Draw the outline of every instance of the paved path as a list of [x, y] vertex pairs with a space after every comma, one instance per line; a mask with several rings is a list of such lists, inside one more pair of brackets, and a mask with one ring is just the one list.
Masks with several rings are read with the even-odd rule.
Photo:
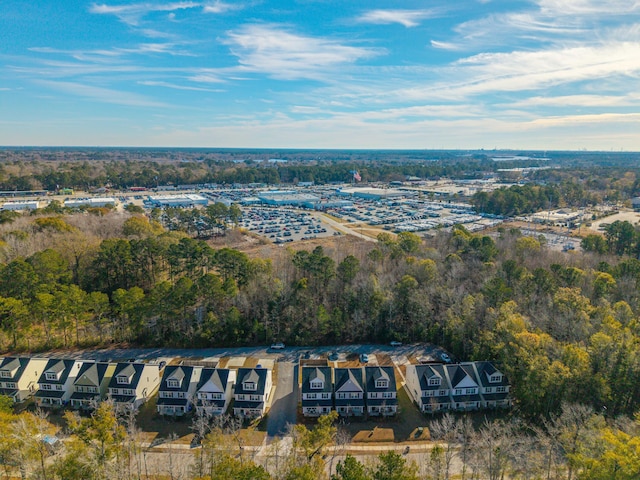
[[368, 241], [373, 242], [377, 242], [377, 239], [371, 237], [358, 232], [350, 228], [350, 224], [346, 223], [341, 223], [336, 221], [332, 218], [328, 216], [323, 214], [322, 217], [322, 221], [327, 223], [335, 229], [339, 231], [362, 239]]
[[297, 420], [296, 415], [297, 411], [298, 391], [298, 365], [291, 362], [284, 361], [278, 363], [277, 380], [277, 386], [275, 395], [267, 420], [267, 434], [270, 442], [275, 436], [282, 436], [286, 434], [289, 426], [295, 424]]

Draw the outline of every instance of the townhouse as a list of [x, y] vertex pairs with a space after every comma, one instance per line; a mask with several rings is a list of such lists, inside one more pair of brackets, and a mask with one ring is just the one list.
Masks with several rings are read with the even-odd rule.
[[509, 381], [491, 362], [466, 362], [458, 364], [434, 364], [408, 365], [406, 371], [406, 381], [407, 389], [422, 412], [427, 413], [433, 413], [445, 410], [465, 411], [486, 408], [506, 408], [512, 405], [509, 395]]
[[105, 400], [108, 392], [108, 386], [115, 371], [116, 367], [116, 363], [94, 362], [84, 362], [81, 367], [73, 384], [73, 391], [70, 398], [71, 407], [75, 409], [88, 410], [94, 409], [101, 401]]
[[200, 377], [196, 390], [196, 409], [201, 410], [208, 415], [219, 415], [225, 413], [231, 401], [233, 390], [233, 386], [236, 380], [236, 372], [228, 369], [214, 368], [203, 368]]
[[73, 392], [73, 385], [82, 366], [85, 362], [81, 360], [61, 359], [50, 359], [45, 366], [43, 371], [38, 380], [39, 388], [35, 395], [36, 404], [40, 407], [62, 408], [68, 404]]
[[442, 364], [431, 364], [415, 365], [411, 364], [406, 366], [406, 387], [415, 400], [420, 409], [423, 413], [431, 413], [450, 409], [450, 390], [447, 378]]
[[334, 371], [335, 380], [334, 389], [335, 407], [339, 415], [344, 416], [363, 416], [365, 411], [365, 406], [363, 374], [361, 368], [336, 368]]
[[332, 369], [327, 366], [311, 366], [309, 367], [302, 367], [301, 402], [303, 416], [316, 417], [329, 413], [333, 408], [333, 392]]
[[389, 416], [397, 414], [397, 404], [398, 406], [395, 374], [393, 366], [367, 366], [365, 369], [365, 379], [366, 401], [367, 412], [369, 416]]
[[497, 369], [491, 362], [483, 361], [479, 362], [474, 362], [473, 364], [480, 382], [480, 386], [482, 399], [482, 408], [494, 408], [498, 407], [505, 408], [510, 407], [512, 403], [509, 393], [510, 386], [505, 375]]
[[194, 399], [202, 371], [202, 367], [192, 366], [166, 366], [162, 378], [159, 389], [157, 404], [157, 410], [159, 414], [164, 415], [180, 416], [184, 415], [192, 409]]
[[160, 382], [159, 369], [159, 365], [155, 364], [135, 363], [123, 362], [117, 364], [114, 374], [109, 383], [109, 396], [114, 402], [116, 406], [124, 406], [129, 408], [136, 409], [150, 398], [156, 391], [159, 387]]
[[16, 357], [5, 357], [0, 364], [0, 395], [4, 395], [10, 397], [16, 403], [21, 403], [36, 393], [38, 389], [38, 381], [48, 361], [47, 359], [38, 358]]
[[234, 389], [234, 403], [233, 412], [236, 416], [253, 418], [263, 416], [267, 409], [270, 398], [272, 386], [272, 373], [270, 369], [257, 367], [255, 368], [239, 368], [237, 372], [237, 380]]

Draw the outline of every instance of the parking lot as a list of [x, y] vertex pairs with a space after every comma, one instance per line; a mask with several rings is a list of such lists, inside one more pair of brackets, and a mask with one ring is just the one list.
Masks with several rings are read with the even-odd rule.
[[320, 218], [310, 212], [298, 211], [289, 208], [245, 207], [243, 213], [242, 226], [251, 232], [262, 235], [270, 239], [275, 243], [283, 243], [325, 237], [340, 234]]

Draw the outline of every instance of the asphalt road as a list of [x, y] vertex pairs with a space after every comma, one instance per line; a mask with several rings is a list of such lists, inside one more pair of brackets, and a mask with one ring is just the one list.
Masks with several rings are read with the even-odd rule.
[[274, 399], [267, 419], [267, 433], [268, 437], [267, 442], [270, 442], [274, 437], [283, 436], [287, 433], [290, 425], [295, 425], [297, 418], [296, 418], [298, 395], [298, 365], [288, 361], [278, 362], [277, 381], [277, 386]]

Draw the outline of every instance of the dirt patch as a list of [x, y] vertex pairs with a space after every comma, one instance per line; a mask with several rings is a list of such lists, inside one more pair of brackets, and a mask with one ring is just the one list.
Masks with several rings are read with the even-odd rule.
[[609, 216], [603, 217], [599, 219], [592, 221], [591, 225], [589, 229], [596, 232], [602, 232], [601, 228], [603, 224], [610, 224], [616, 221], [626, 221], [634, 225], [640, 222], [640, 212], [628, 211], [623, 211]]
[[259, 359], [254, 357], [247, 357], [244, 362], [243, 368], [254, 368], [258, 365]]
[[379, 442], [394, 443], [394, 432], [392, 428], [375, 427], [372, 429], [358, 432], [354, 437], [352, 441], [359, 443], [375, 443]]
[[378, 365], [381, 366], [394, 366], [394, 364], [391, 358], [388, 354], [381, 353], [377, 353], [376, 356], [378, 361]]

